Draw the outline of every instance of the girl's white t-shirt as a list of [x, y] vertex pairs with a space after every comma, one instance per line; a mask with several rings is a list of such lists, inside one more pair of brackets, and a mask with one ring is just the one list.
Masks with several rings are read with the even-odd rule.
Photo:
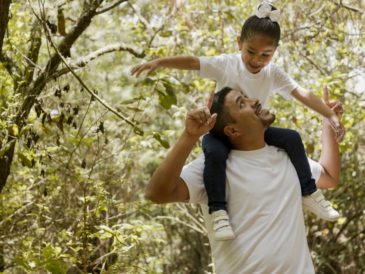
[[[295, 169], [285, 151], [272, 146], [266, 146], [262, 149], [251, 151], [244, 151], [232, 150], [227, 160], [227, 173], [226, 196], [228, 210], [231, 222], [236, 238], [230, 241], [215, 241], [212, 232], [212, 224], [207, 205], [207, 196], [203, 181], [204, 154], [184, 167], [180, 176], [188, 186], [190, 202], [201, 204], [207, 229], [217, 273], [232, 274], [294, 274], [314, 274], [314, 269], [307, 244], [302, 206], [302, 199], [299, 181]], [[317, 182], [320, 176], [323, 167], [310, 159], [310, 164], [313, 177]]]
[[199, 73], [201, 77], [210, 79], [217, 82], [216, 90], [218, 91], [224, 87], [231, 87], [231, 88], [243, 91], [248, 97], [257, 99], [261, 102], [263, 106], [267, 106], [267, 102], [268, 98], [271, 93], [278, 93], [288, 100], [291, 99], [291, 92], [298, 87], [298, 84], [278, 67], [271, 63], [266, 66], [259, 72], [255, 74], [248, 71], [241, 58], [241, 54], [222, 54], [222, 55], [211, 57], [200, 57], [200, 69]]

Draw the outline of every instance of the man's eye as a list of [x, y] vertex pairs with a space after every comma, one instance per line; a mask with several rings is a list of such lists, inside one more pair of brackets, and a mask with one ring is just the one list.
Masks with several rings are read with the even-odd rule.
[[245, 103], [244, 105], [244, 102], [240, 102], [240, 108], [244, 107]]
[[262, 54], [263, 57], [269, 57], [271, 55], [267, 54]]
[[248, 49], [248, 53], [252, 55], [253, 54], [255, 53], [253, 52], [249, 50]]

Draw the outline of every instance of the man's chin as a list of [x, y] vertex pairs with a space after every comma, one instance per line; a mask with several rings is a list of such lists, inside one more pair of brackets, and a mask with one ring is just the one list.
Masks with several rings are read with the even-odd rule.
[[260, 117], [262, 123], [265, 128], [269, 127], [275, 120], [276, 116], [273, 114], [269, 112], [265, 113], [267, 114], [261, 114]]

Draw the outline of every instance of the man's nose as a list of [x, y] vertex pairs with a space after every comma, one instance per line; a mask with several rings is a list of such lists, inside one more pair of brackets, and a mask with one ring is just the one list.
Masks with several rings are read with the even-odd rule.
[[259, 100], [257, 99], [252, 99], [250, 98], [248, 99], [249, 101], [250, 106], [254, 108], [259, 104]]

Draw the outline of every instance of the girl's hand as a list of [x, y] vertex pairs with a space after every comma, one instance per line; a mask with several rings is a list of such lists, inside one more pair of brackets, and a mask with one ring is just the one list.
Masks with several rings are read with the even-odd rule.
[[325, 86], [323, 94], [323, 100], [326, 105], [333, 111], [333, 115], [332, 115], [328, 118], [328, 122], [329, 122], [336, 135], [336, 139], [339, 143], [343, 138], [345, 134], [345, 129], [339, 118], [342, 116], [343, 112], [343, 108], [341, 103], [337, 101], [329, 101], [329, 93], [327, 87]]
[[149, 75], [153, 72], [158, 68], [160, 67], [160, 64], [158, 59], [156, 59], [143, 64], [138, 65], [132, 68], [131, 73], [132, 76], [138, 77], [143, 71], [147, 70], [147, 75]]

